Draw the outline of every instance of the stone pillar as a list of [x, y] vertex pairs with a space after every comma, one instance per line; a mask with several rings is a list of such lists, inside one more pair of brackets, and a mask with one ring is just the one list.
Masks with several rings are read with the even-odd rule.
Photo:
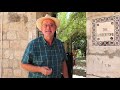
[[0, 12], [0, 77], [1, 79], [1, 75], [2, 71], [1, 72], [2, 68], [2, 20], [3, 22], [2, 17], [2, 12]]
[[0, 34], [2, 38], [2, 56], [1, 67], [2, 69], [1, 73], [1, 77], [6, 78], [12, 78], [27, 77], [27, 73], [26, 71], [22, 69], [20, 65], [23, 54], [26, 47], [29, 41], [30, 41], [35, 38], [36, 38], [36, 13], [34, 12], [3, 12], [2, 17], [3, 20], [2, 25], [2, 34]]
[[119, 78], [120, 76], [120, 12], [88, 12], [86, 13], [87, 23], [87, 56], [86, 55], [87, 63], [87, 77], [90, 78], [104, 78], [102, 77], [109, 78]]

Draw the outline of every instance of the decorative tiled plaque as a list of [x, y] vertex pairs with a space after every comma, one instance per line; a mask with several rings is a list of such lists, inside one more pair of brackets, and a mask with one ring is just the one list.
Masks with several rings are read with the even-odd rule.
[[93, 46], [116, 46], [120, 45], [120, 16], [111, 16], [109, 17], [105, 17], [94, 19], [92, 21], [92, 40]]

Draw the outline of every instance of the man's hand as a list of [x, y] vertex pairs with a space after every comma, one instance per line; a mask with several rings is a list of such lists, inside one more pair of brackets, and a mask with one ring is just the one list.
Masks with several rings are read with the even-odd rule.
[[48, 66], [39, 67], [41, 68], [41, 73], [45, 75], [46, 76], [52, 74], [52, 68], [46, 67]]

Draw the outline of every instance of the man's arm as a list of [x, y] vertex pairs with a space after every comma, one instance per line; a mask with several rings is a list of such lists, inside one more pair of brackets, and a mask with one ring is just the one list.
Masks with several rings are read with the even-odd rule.
[[41, 73], [45, 75], [50, 75], [52, 73], [52, 69], [50, 69], [46, 66], [40, 67], [41, 66], [36, 66], [29, 64], [25, 64], [21, 63], [21, 67], [30, 72], [37, 72]]
[[21, 63], [21, 67], [26, 70], [32, 72], [41, 72], [41, 68], [40, 67], [29, 64], [25, 64]]
[[62, 71], [64, 78], [69, 78], [68, 74], [68, 70], [67, 65], [65, 59], [62, 66]]

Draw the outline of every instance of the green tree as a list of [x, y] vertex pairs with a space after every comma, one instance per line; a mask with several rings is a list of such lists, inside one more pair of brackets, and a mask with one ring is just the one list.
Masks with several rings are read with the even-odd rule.
[[85, 12], [59, 12], [57, 16], [61, 23], [59, 28], [58, 29], [57, 33], [58, 37], [59, 38], [63, 41], [68, 41], [66, 40], [70, 39], [71, 36], [78, 31], [79, 32], [84, 34], [86, 31], [86, 17]]
[[72, 40], [71, 39], [72, 43], [72, 44], [75, 50], [76, 49], [80, 49], [83, 55], [83, 57], [86, 53], [86, 42], [87, 44], [86, 39], [86, 13], [84, 12], [58, 12], [57, 15], [58, 19], [59, 19], [61, 24], [60, 25], [60, 26], [57, 31], [57, 37], [63, 41], [64, 42], [66, 42], [70, 40], [71, 38]]

